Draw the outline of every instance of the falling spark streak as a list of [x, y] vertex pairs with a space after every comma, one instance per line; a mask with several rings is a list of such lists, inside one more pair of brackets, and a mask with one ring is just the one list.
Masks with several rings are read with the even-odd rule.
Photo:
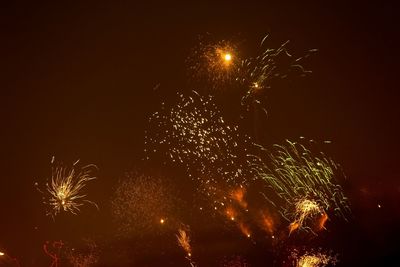
[[335, 174], [340, 174], [340, 166], [330, 159], [325, 157], [322, 153], [314, 155], [302, 145], [298, 143], [287, 141], [286, 145], [274, 145], [274, 152], [269, 152], [262, 146], [256, 145], [266, 157], [251, 155], [249, 162], [257, 177], [266, 183], [266, 185], [273, 191], [263, 195], [279, 211], [283, 218], [292, 223], [289, 228], [291, 232], [297, 229], [310, 230], [313, 232], [311, 228], [304, 224], [307, 219], [315, 217], [314, 215], [319, 214], [323, 216], [332, 210], [335, 215], [346, 220], [350, 210], [347, 199], [344, 195], [341, 186], [335, 183]]
[[85, 194], [82, 192], [86, 186], [86, 183], [97, 178], [92, 175], [93, 170], [97, 169], [96, 165], [90, 164], [78, 169], [77, 165], [79, 160], [74, 163], [70, 168], [60, 165], [56, 165], [53, 157], [51, 162], [52, 164], [52, 170], [51, 181], [47, 183], [45, 189], [40, 189], [38, 183], [34, 183], [38, 191], [43, 194], [43, 203], [50, 208], [46, 213], [46, 215], [54, 217], [63, 211], [65, 212], [69, 212], [76, 215], [80, 211], [80, 207], [87, 203], [91, 204], [98, 209], [97, 204], [87, 199]]
[[187, 231], [181, 228], [178, 230], [178, 234], [176, 236], [178, 243], [179, 246], [185, 251], [186, 255], [186, 260], [187, 258], [191, 266], [195, 266], [195, 264], [192, 260], [192, 250], [190, 242], [191, 242], [189, 235]]

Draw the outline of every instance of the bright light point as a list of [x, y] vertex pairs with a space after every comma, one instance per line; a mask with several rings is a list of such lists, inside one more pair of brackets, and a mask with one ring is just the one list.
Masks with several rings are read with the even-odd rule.
[[252, 236], [249, 234], [247, 234], [247, 237], [250, 238]]
[[380, 204], [376, 205], [379, 207], [377, 208], [381, 208], [381, 205]]
[[163, 224], [164, 224], [165, 220], [164, 219], [160, 219], [160, 223]]
[[188, 253], [188, 256], [191, 257], [191, 253]]
[[259, 87], [258, 83], [254, 83], [254, 88], [258, 88]]
[[274, 239], [275, 237], [273, 234], [271, 238]]
[[231, 220], [234, 221], [236, 219], [233, 217], [231, 217]]
[[227, 53], [224, 55], [224, 60], [227, 61], [231, 61], [232, 59], [232, 58], [231, 54]]
[[2, 252], [0, 252], [0, 256], [4, 256], [5, 254]]

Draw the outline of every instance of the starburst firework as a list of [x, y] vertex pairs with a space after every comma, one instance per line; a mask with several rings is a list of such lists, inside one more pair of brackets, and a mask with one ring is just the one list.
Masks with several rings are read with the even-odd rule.
[[81, 168], [77, 167], [79, 160], [74, 163], [71, 167], [67, 167], [55, 163], [54, 156], [52, 160], [52, 172], [51, 179], [46, 185], [44, 189], [40, 189], [38, 183], [35, 184], [37, 190], [43, 194], [43, 202], [48, 208], [46, 214], [53, 217], [53, 218], [61, 212], [69, 212], [76, 215], [80, 211], [80, 207], [84, 205], [84, 203], [88, 203], [98, 208], [97, 204], [87, 199], [87, 195], [83, 191], [89, 181], [96, 179], [93, 175], [93, 171], [98, 169], [94, 164], [88, 165]]

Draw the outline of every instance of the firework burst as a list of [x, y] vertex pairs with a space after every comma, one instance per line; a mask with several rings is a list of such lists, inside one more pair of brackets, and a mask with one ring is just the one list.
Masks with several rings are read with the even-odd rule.
[[267, 157], [251, 156], [250, 164], [258, 177], [273, 191], [263, 195], [274, 207], [276, 207], [284, 218], [293, 224], [289, 227], [292, 231], [298, 228], [300, 229], [313, 230], [303, 224], [307, 219], [319, 213], [326, 222], [328, 212], [332, 211], [337, 216], [345, 219], [350, 212], [347, 198], [344, 195], [341, 186], [336, 183], [335, 176], [342, 174], [340, 167], [333, 160], [326, 157], [323, 153], [314, 154], [299, 143], [287, 141], [285, 145], [274, 145], [274, 152], [268, 152], [265, 148], [258, 146], [262, 152], [268, 155]]
[[97, 204], [92, 201], [88, 200], [86, 195], [83, 191], [89, 181], [96, 179], [92, 174], [94, 170], [98, 170], [96, 166], [92, 164], [79, 168], [77, 167], [79, 160], [74, 163], [71, 167], [66, 167], [55, 163], [54, 156], [51, 162], [52, 166], [52, 170], [51, 181], [46, 183], [45, 189], [40, 189], [38, 182], [35, 185], [38, 191], [42, 193], [43, 197], [43, 202], [48, 208], [47, 215], [54, 217], [63, 211], [65, 212], [69, 212], [76, 215], [80, 211], [80, 207], [84, 205], [84, 203], [88, 203], [98, 208]]
[[290, 257], [293, 265], [291, 266], [300, 267], [323, 267], [329, 265], [335, 266], [338, 261], [337, 256], [338, 255], [332, 256], [332, 253], [326, 253], [321, 251], [321, 248], [317, 251], [312, 250], [301, 253], [297, 250], [296, 249], [291, 252], [291, 253]]
[[198, 82], [203, 81], [205, 82], [207, 87], [211, 87], [212, 89], [223, 88], [228, 84], [234, 81], [236, 76], [238, 62], [240, 62], [239, 57], [237, 53], [238, 49], [234, 43], [229, 41], [220, 41], [214, 42], [201, 38], [199, 43], [192, 52], [187, 61], [190, 75], [193, 78]]
[[231, 126], [225, 121], [211, 96], [203, 97], [194, 92], [192, 96], [179, 95], [179, 103], [170, 108], [162, 107], [161, 111], [153, 114], [149, 121], [149, 130], [146, 134], [146, 153], [149, 159], [156, 156], [160, 156], [165, 164], [169, 162], [175, 165], [183, 166], [189, 176], [193, 179], [200, 182], [199, 188], [208, 196], [215, 196], [219, 190], [225, 191], [229, 188], [246, 183], [245, 166], [245, 153], [249, 138], [240, 136], [237, 126]]

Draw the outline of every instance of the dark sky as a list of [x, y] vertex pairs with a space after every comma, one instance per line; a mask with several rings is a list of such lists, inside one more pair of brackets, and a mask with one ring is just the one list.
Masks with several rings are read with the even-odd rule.
[[[291, 83], [286, 90], [271, 95], [269, 99], [269, 121], [265, 129], [269, 134], [269, 140], [280, 142], [285, 139], [305, 136], [319, 140], [332, 140], [332, 156], [341, 163], [348, 177], [347, 189], [354, 206], [355, 219], [354, 228], [365, 238], [369, 252], [376, 251], [377, 255], [371, 257], [375, 263], [394, 250], [393, 243], [382, 241], [389, 237], [394, 241], [399, 215], [398, 207], [400, 190], [398, 167], [399, 136], [398, 87], [398, 24], [395, 5], [383, 1], [374, 3], [341, 1], [253, 1], [173, 2], [138, 4], [133, 1], [87, 1], [42, 3], [34, 0], [30, 3], [4, 3], [0, 4], [1, 98], [1, 129], [0, 246], [13, 248], [14, 254], [26, 255], [30, 240], [43, 240], [57, 236], [53, 222], [44, 216], [39, 197], [33, 185], [37, 181], [42, 181], [49, 171], [49, 162], [53, 155], [65, 162], [72, 162], [78, 158], [87, 163], [94, 163], [100, 167], [99, 181], [93, 197], [105, 204], [109, 196], [109, 189], [122, 174], [137, 164], [142, 158], [144, 131], [148, 117], [158, 106], [160, 100], [152, 89], [159, 83], [160, 95], [174, 95], [176, 91], [196, 89], [187, 87], [185, 67], [185, 60], [200, 35], [209, 33], [216, 39], [240, 39], [246, 44], [259, 42], [266, 34], [270, 34], [272, 45], [291, 39], [290, 47], [298, 53], [314, 47], [320, 51], [307, 63], [313, 74], [295, 83]], [[383, 203], [384, 211], [376, 211], [377, 203]], [[39, 224], [40, 234], [32, 229]]]

